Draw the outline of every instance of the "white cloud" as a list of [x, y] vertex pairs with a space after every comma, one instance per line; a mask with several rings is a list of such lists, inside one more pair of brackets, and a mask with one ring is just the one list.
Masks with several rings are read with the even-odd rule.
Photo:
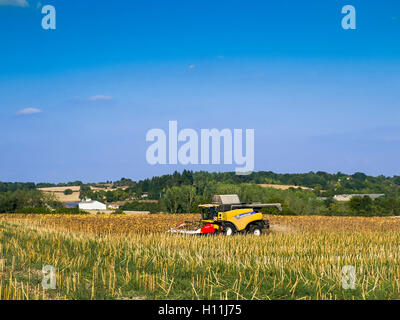
[[89, 98], [88, 97], [88, 101], [105, 101], [112, 100], [112, 97], [111, 96], [101, 95], [97, 95], [93, 96]]
[[0, 0], [0, 6], [13, 6], [24, 7], [28, 7], [29, 5], [29, 3], [25, 0]]
[[194, 69], [196, 67], [193, 63], [192, 65], [189, 65], [188, 68], [190, 69]]
[[26, 108], [21, 110], [16, 114], [19, 115], [28, 115], [35, 114], [43, 112], [43, 111], [37, 108]]

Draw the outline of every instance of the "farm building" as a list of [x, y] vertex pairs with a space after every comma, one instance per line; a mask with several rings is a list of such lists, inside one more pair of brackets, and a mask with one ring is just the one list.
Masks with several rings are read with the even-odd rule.
[[83, 199], [78, 205], [80, 210], [105, 210], [107, 209], [106, 205], [98, 201], [93, 200], [89, 199]]
[[219, 204], [240, 204], [240, 201], [238, 195], [234, 194], [230, 195], [214, 195], [212, 199], [212, 203]]
[[335, 200], [338, 201], [349, 201], [351, 198], [356, 197], [363, 197], [367, 196], [373, 199], [375, 199], [379, 197], [384, 196], [384, 194], [342, 194], [340, 195], [336, 195], [332, 198]]

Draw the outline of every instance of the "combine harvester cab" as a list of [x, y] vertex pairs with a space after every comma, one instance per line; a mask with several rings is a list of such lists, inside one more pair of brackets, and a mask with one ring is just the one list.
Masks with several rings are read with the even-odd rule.
[[281, 203], [264, 204], [260, 203], [241, 203], [239, 199], [238, 195], [215, 195], [212, 200], [212, 204], [207, 204], [199, 205], [202, 211], [202, 218], [201, 222], [202, 226], [194, 230], [186, 230], [181, 228], [191, 223], [183, 222], [176, 227], [169, 230], [169, 232], [176, 233], [198, 235], [208, 235], [223, 234], [229, 236], [237, 233], [248, 234], [252, 234], [257, 236], [261, 235], [264, 229], [270, 229], [269, 219], [264, 220], [260, 209], [267, 207], [274, 207], [282, 212]]

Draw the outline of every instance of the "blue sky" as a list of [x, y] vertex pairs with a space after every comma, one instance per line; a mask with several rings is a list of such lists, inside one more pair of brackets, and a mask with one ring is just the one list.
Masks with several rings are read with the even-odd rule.
[[[2, 130], [0, 141], [0, 181], [95, 181], [114, 180], [124, 177], [139, 179], [185, 169], [220, 171], [233, 170], [235, 166], [151, 166], [146, 161], [146, 132], [153, 128], [168, 129], [168, 120], [177, 120], [179, 128], [244, 128], [255, 128], [255, 170], [271, 170], [276, 172], [339, 171], [350, 173], [360, 171], [370, 174], [400, 175], [400, 3], [396, 1], [287, 1], [174, 1], [71, 1], [0, 0], [0, 126]], [[41, 5], [51, 4], [56, 8], [57, 30], [41, 29]], [[354, 5], [357, 13], [357, 30], [341, 29], [341, 8], [347, 4]]]

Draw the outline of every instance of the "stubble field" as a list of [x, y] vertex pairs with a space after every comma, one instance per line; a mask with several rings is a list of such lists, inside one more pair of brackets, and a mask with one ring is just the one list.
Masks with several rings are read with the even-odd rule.
[[[199, 215], [167, 215], [157, 214], [131, 216], [87, 215], [0, 215], [0, 299], [400, 299], [400, 219], [391, 218], [321, 217], [308, 216], [300, 217], [271, 216], [271, 231], [260, 236], [232, 236], [193, 237], [165, 233], [169, 228], [184, 220], [199, 220]], [[55, 289], [45, 290], [42, 286], [43, 275], [42, 266], [53, 266], [55, 271]], [[351, 284], [351, 279], [342, 274], [343, 266], [353, 266], [355, 271], [355, 289], [345, 289], [342, 284]]]

